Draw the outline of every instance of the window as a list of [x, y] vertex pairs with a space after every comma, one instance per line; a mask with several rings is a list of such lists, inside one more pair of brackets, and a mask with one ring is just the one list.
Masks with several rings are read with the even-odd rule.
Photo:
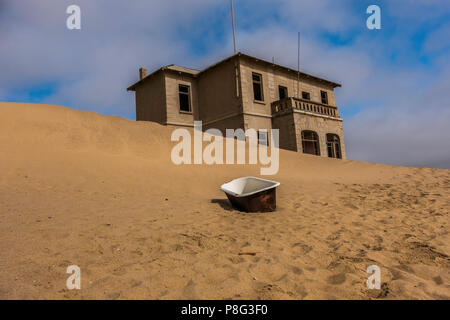
[[266, 146], [268, 146], [268, 134], [267, 130], [263, 129], [265, 130], [258, 130], [258, 144]]
[[306, 100], [310, 100], [310, 93], [308, 92], [304, 92], [303, 90], [302, 95], [302, 99]]
[[322, 103], [328, 105], [328, 96], [327, 92], [323, 91], [321, 91], [321, 99]]
[[326, 134], [327, 142], [328, 157], [341, 159], [342, 158], [340, 142], [339, 136], [335, 134]]
[[288, 97], [288, 91], [287, 87], [281, 86], [279, 86], [279, 98], [280, 100]]
[[306, 131], [302, 131], [301, 136], [302, 134], [302, 143], [303, 153], [315, 155], [320, 155], [320, 151], [319, 142], [318, 136], [316, 132], [312, 131], [304, 130]]
[[264, 99], [263, 94], [262, 77], [260, 74], [254, 73], [252, 74], [253, 84], [254, 100], [259, 101], [263, 101]]
[[191, 112], [190, 101], [190, 87], [186, 85], [179, 85], [179, 95], [180, 111], [189, 112]]

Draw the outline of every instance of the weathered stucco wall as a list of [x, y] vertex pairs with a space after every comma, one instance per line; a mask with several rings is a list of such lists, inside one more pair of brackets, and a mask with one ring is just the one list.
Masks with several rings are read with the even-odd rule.
[[294, 110], [293, 114], [295, 126], [295, 132], [297, 139], [297, 149], [299, 152], [303, 152], [302, 145], [301, 132], [304, 130], [308, 130], [315, 131], [318, 135], [319, 139], [320, 151], [320, 156], [328, 157], [327, 147], [326, 142], [326, 134], [330, 133], [337, 134], [339, 137], [341, 146], [342, 158], [346, 160], [346, 155], [345, 148], [343, 130], [342, 121], [334, 119], [330, 117], [321, 116], [309, 114], [305, 114]]
[[244, 129], [244, 119], [242, 113], [223, 119], [218, 120], [220, 121], [214, 121], [209, 123], [207, 122], [203, 122], [203, 130], [206, 130], [211, 128], [215, 128], [221, 130], [222, 134], [225, 135], [226, 133], [226, 129], [237, 129], [239, 128]]
[[[172, 72], [165, 72], [166, 101], [167, 105], [167, 124], [176, 124], [189, 126], [193, 126], [194, 119], [198, 114], [198, 106], [197, 81], [195, 78]], [[191, 112], [181, 111], [179, 101], [179, 90], [178, 86], [181, 84], [190, 86], [190, 96]]]
[[297, 138], [296, 133], [293, 113], [289, 112], [272, 118], [272, 129], [279, 129], [279, 148], [294, 151], [298, 151], [297, 146]]
[[163, 73], [158, 73], [146, 80], [137, 88], [135, 97], [136, 101], [136, 121], [153, 121], [164, 125], [166, 121], [166, 115], [165, 82]]
[[[330, 85], [311, 79], [303, 77], [300, 78], [299, 90], [300, 94], [297, 94], [297, 73], [293, 72], [274, 66], [259, 63], [244, 57], [239, 58], [240, 64], [242, 90], [243, 110], [245, 112], [262, 113], [260, 114], [271, 115], [270, 104], [273, 102], [279, 100], [279, 86], [283, 86], [287, 88], [288, 92], [288, 96], [301, 98], [301, 92], [304, 91], [310, 93], [311, 101], [321, 103], [321, 98], [320, 91], [326, 91], [328, 95], [328, 105], [335, 106], [334, 88]], [[264, 102], [254, 101], [252, 72], [258, 73], [262, 75]]]
[[200, 74], [198, 78], [198, 88], [199, 96], [198, 100], [199, 106], [199, 118], [204, 122], [210, 122], [210, 121], [236, 115], [242, 112], [240, 93], [239, 96], [236, 91], [235, 59], [230, 59], [230, 60], [216, 66], [214, 66]]
[[270, 130], [272, 127], [271, 117], [267, 117], [257, 116], [249, 114], [244, 114], [244, 119], [245, 127], [243, 128], [247, 129], [252, 128], [256, 130], [263, 129]]

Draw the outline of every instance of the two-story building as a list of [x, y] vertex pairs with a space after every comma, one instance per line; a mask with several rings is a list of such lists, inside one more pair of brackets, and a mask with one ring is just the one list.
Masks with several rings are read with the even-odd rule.
[[225, 129], [252, 128], [258, 130], [260, 143], [268, 143], [267, 132], [271, 129], [279, 129], [280, 137], [279, 148], [322, 156], [345, 159], [345, 149], [342, 122], [335, 101], [334, 90], [339, 84], [241, 53], [237, 53], [201, 71], [173, 65], [162, 67], [147, 76], [145, 68], [140, 68], [140, 80], [127, 89], [136, 93], [136, 121], [152, 121], [165, 125], [193, 127], [194, 121], [201, 120], [204, 130], [211, 128], [219, 128], [225, 135]]

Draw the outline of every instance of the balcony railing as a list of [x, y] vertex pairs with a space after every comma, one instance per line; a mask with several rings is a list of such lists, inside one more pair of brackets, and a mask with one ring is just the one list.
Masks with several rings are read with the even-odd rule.
[[292, 109], [301, 110], [306, 112], [315, 113], [328, 116], [333, 117], [339, 118], [337, 107], [322, 104], [308, 100], [301, 99], [293, 97], [288, 97], [290, 98], [285, 98], [271, 103], [271, 111], [273, 115], [285, 112]]

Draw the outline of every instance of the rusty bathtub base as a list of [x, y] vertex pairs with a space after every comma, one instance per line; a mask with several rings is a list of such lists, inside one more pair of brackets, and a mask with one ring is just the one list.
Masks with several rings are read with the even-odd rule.
[[276, 210], [276, 187], [271, 189], [259, 192], [246, 196], [242, 197], [238, 197], [231, 195], [227, 193], [226, 194], [233, 207], [241, 211], [250, 212], [270, 212]]

